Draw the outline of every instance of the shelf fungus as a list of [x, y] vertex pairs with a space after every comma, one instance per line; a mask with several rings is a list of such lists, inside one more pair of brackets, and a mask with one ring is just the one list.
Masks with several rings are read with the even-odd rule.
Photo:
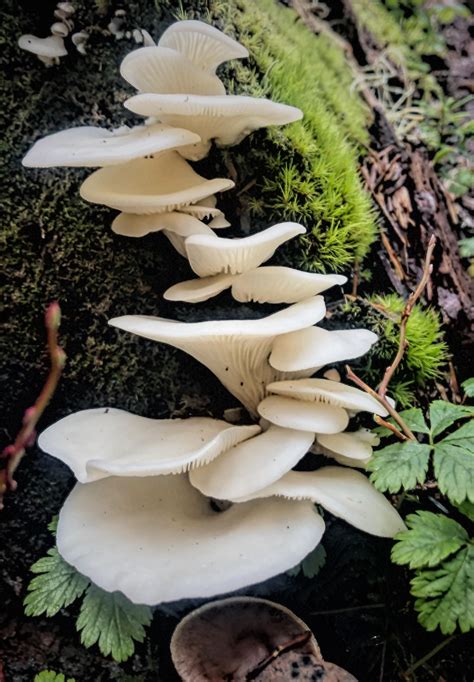
[[[246, 409], [254, 423], [242, 426], [209, 417], [178, 419], [151, 419], [103, 406], [75, 413], [47, 428], [38, 441], [43, 449], [69, 466], [79, 481], [58, 515], [57, 546], [63, 558], [104, 590], [121, 592], [134, 602], [151, 605], [187, 598], [205, 598], [230, 592], [267, 579], [295, 566], [320, 542], [325, 527], [315, 503], [367, 533], [390, 538], [404, 526], [397, 512], [362, 472], [350, 468], [364, 467], [376, 442], [372, 433], [348, 425], [353, 415], [361, 411], [387, 416], [379, 403], [357, 389], [332, 380], [310, 377], [320, 367], [366, 354], [378, 338], [366, 329], [328, 331], [316, 326], [327, 312], [322, 292], [347, 281], [342, 275], [306, 273], [282, 266], [262, 265], [288, 240], [306, 232], [297, 223], [280, 223], [241, 239], [219, 237], [214, 231], [230, 226], [217, 204], [216, 194], [234, 188], [233, 179], [201, 177], [188, 161], [204, 157], [213, 141], [232, 146], [258, 127], [287, 124], [302, 117], [300, 109], [268, 100], [227, 94], [215, 68], [227, 60], [247, 57], [247, 50], [217, 29], [197, 21], [183, 21], [168, 27], [157, 45], [142, 46], [123, 59], [120, 73], [140, 93], [126, 101], [127, 108], [141, 115], [156, 117], [146, 125], [109, 131], [87, 126], [56, 133], [36, 142], [23, 161], [25, 167], [75, 166], [98, 167], [81, 185], [81, 198], [120, 210], [111, 227], [115, 234], [134, 238], [162, 230], [199, 278], [178, 283], [165, 292], [166, 299], [198, 304], [229, 288], [235, 301], [286, 305], [275, 313], [253, 319], [217, 319], [194, 323], [141, 315], [126, 315], [109, 320], [112, 327], [181, 349], [206, 366]], [[325, 454], [343, 466], [319, 466], [314, 453]], [[307, 454], [310, 470], [293, 470]], [[213, 501], [225, 501], [224, 510], [217, 511]], [[55, 35], [56, 48], [63, 39]]]

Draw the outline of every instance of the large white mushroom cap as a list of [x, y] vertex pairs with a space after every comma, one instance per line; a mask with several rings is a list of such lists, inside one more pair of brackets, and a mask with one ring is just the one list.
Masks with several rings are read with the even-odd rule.
[[181, 54], [173, 49], [161, 46], [151, 46], [140, 48], [129, 53], [121, 63], [120, 72], [123, 78], [138, 90], [144, 93], [155, 93], [164, 94], [183, 93], [208, 96], [214, 96], [225, 95], [225, 88], [221, 80], [216, 75], [205, 71]]
[[304, 378], [304, 379], [276, 382], [267, 386], [267, 390], [271, 393], [303, 401], [318, 402], [345, 408], [356, 412], [365, 411], [384, 417], [388, 415], [388, 412], [379, 401], [358, 388], [327, 379], [315, 378]]
[[133, 602], [151, 605], [186, 598], [205, 598], [232, 591], [267, 579], [296, 565], [318, 544], [324, 531], [324, 523], [310, 502], [293, 502], [281, 499], [263, 500], [235, 505], [223, 512], [213, 512], [208, 499], [192, 487], [186, 474], [168, 477], [126, 478], [114, 477], [75, 487], [60, 512], [57, 533], [58, 551], [64, 559], [100, 587], [110, 592], [120, 591]]
[[200, 200], [216, 192], [227, 190], [234, 186], [233, 181], [223, 178], [208, 180], [198, 175], [184, 159], [176, 151], [169, 151], [150, 158], [137, 159], [124, 164], [103, 168], [92, 173], [81, 186], [80, 191], [82, 198], [93, 203], [103, 204], [127, 213], [146, 214], [172, 211]]
[[192, 20], [174, 22], [162, 35], [159, 41], [159, 46], [174, 49], [184, 56], [198, 67], [211, 74], [215, 73], [217, 67], [223, 62], [238, 58], [244, 58], [248, 56], [248, 50], [239, 43], [214, 27], [203, 22]]
[[236, 500], [266, 487], [280, 478], [295, 466], [300, 459], [309, 451], [314, 439], [314, 433], [281, 428], [271, 425], [267, 431], [233, 447], [225, 452], [208, 465], [197, 468], [190, 473], [190, 483], [205, 495], [218, 499], [229, 500]]
[[165, 299], [194, 303], [207, 300], [230, 287], [233, 298], [240, 302], [247, 302], [254, 301], [260, 303], [293, 303], [303, 300], [319, 293], [337, 284], [345, 284], [346, 278], [339, 275], [323, 275], [298, 271], [291, 268], [280, 266], [261, 266], [233, 276], [216, 275], [204, 278], [184, 281], [170, 287], [164, 294]]
[[61, 460], [70, 467], [79, 481], [86, 483], [110, 476], [153, 476], [163, 474], [179, 473], [211, 461], [218, 455], [260, 431], [259, 426], [233, 426], [221, 420], [201, 417], [161, 420], [146, 418], [113, 408], [95, 408], [81, 411], [67, 416], [46, 429], [39, 437], [39, 446], [46, 452]]
[[91, 126], [76, 127], [49, 135], [37, 141], [22, 160], [23, 165], [29, 167], [79, 166], [98, 167], [124, 163], [133, 159], [190, 144], [198, 144], [200, 137], [188, 130], [175, 128], [160, 123], [129, 128], [125, 126], [111, 131]]
[[67, 55], [67, 51], [64, 45], [64, 41], [62, 37], [54, 35], [49, 36], [45, 38], [40, 38], [30, 34], [25, 34], [20, 37], [18, 41], [19, 48], [32, 53], [38, 56], [49, 60], [53, 60]]
[[356, 358], [368, 352], [372, 346], [378, 339], [377, 335], [367, 329], [355, 329], [328, 331], [319, 327], [312, 327], [280, 337], [274, 346], [270, 360], [270, 364], [277, 369], [284, 371], [316, 370], [330, 363]]
[[111, 325], [146, 338], [166, 343], [187, 352], [211, 370], [226, 388], [244, 404], [254, 414], [258, 404], [264, 396], [266, 385], [272, 381], [284, 378], [269, 365], [268, 358], [275, 340], [279, 335], [314, 324], [325, 316], [324, 300], [320, 295], [295, 304], [264, 318], [253, 320], [216, 320], [204, 322], [188, 323], [147, 316], [125, 316], [109, 320]]
[[283, 476], [279, 481], [252, 495], [246, 496], [244, 500], [262, 498], [276, 495], [295, 500], [310, 500], [324, 507], [334, 515], [343, 519], [360, 530], [382, 537], [392, 537], [406, 527], [397, 511], [384, 496], [370, 482], [362, 473], [347, 468], [327, 466], [312, 472], [301, 472], [291, 471]]
[[185, 245], [187, 254], [191, 267], [198, 275], [203, 277], [220, 274], [239, 274], [257, 266], [270, 258], [281, 244], [297, 235], [305, 233], [305, 228], [297, 223], [286, 222], [275, 225], [250, 236], [239, 239], [223, 238], [213, 234], [205, 235], [196, 235], [187, 239]]
[[164, 95], [147, 92], [128, 99], [123, 105], [135, 113], [146, 116], [152, 116], [165, 123], [190, 130], [198, 134], [202, 140], [200, 145], [191, 149], [183, 148], [179, 151], [188, 158], [195, 160], [205, 157], [213, 139], [220, 146], [232, 146], [238, 144], [252, 131], [267, 126], [289, 124], [302, 118], [302, 112], [298, 108], [260, 98], [228, 95], [212, 96], [174, 94]]
[[269, 422], [285, 428], [328, 434], [341, 432], [347, 427], [349, 419], [347, 412], [340, 407], [336, 407], [329, 404], [302, 401], [280, 396], [274, 395], [266, 397], [258, 406], [258, 413]]

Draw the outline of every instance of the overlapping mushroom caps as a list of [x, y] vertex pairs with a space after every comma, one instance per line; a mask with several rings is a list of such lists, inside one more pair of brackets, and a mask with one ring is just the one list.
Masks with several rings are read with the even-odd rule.
[[[198, 21], [178, 22], [165, 31], [159, 43], [133, 51], [122, 63], [121, 73], [140, 93], [126, 104], [139, 113], [157, 117], [143, 126], [109, 131], [89, 127], [75, 128], [38, 141], [24, 159], [25, 166], [63, 165], [99, 167], [81, 186], [82, 198], [121, 210], [111, 226], [115, 233], [132, 238], [162, 230], [199, 278], [173, 285], [165, 294], [167, 299], [198, 303], [228, 288], [236, 301], [291, 305], [259, 319], [229, 319], [190, 323], [132, 314], [110, 320], [113, 327], [182, 349], [209, 368], [260, 424], [238, 426], [207, 417], [166, 420], [149, 419], [112, 408], [90, 409], [68, 416], [47, 429], [40, 438], [40, 447], [69, 465], [79, 481], [60, 513], [57, 535], [58, 550], [65, 559], [104, 590], [120, 590], [133, 601], [147, 604], [222, 594], [268, 578], [296, 565], [318, 544], [325, 529], [315, 503], [370, 534], [391, 537], [403, 526], [399, 515], [384, 496], [374, 489], [364, 474], [347, 467], [363, 467], [371, 455], [374, 435], [363, 429], [347, 428], [353, 415], [361, 411], [385, 416], [379, 403], [357, 389], [310, 375], [325, 365], [365, 354], [377, 338], [370, 330], [326, 330], [315, 326], [326, 315], [322, 291], [345, 282], [343, 276], [308, 273], [281, 266], [262, 266], [282, 243], [306, 231], [296, 223], [281, 223], [241, 239], [219, 238], [213, 230], [229, 226], [216, 204], [215, 193], [232, 188], [233, 182], [224, 178], [206, 179], [197, 174], [184, 158], [202, 158], [214, 138], [219, 144], [234, 144], [256, 127], [297, 120], [301, 111], [265, 100], [227, 96], [215, 69], [225, 60], [247, 56], [247, 50], [226, 35]], [[344, 466], [325, 466], [314, 471], [292, 470], [307, 453], [322, 453]], [[212, 499], [228, 501], [226, 511], [216, 512], [211, 504]]]

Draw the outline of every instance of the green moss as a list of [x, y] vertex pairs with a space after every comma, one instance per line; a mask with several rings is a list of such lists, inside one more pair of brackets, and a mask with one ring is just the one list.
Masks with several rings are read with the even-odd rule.
[[248, 62], [239, 64], [227, 72], [230, 88], [244, 94], [269, 97], [302, 108], [304, 119], [289, 126], [260, 133], [258, 146], [247, 141], [233, 155], [242, 178], [241, 185], [254, 181], [252, 187], [245, 195], [252, 216], [268, 221], [293, 220], [303, 222], [309, 231], [292, 253], [293, 264], [312, 270], [343, 270], [365, 256], [376, 232], [370, 198], [362, 186], [358, 171], [358, 155], [368, 139], [367, 129], [369, 114], [359, 95], [352, 87], [353, 76], [340, 47], [325, 35], [315, 36], [297, 20], [294, 13], [271, 0], [236, 0], [226, 3], [212, 2], [214, 16], [249, 49], [251, 57]]

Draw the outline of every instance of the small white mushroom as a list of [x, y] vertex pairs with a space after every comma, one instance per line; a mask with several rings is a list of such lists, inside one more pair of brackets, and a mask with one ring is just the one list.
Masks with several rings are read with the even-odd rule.
[[88, 33], [84, 31], [80, 31], [73, 34], [71, 37], [72, 42], [75, 46], [77, 50], [80, 54], [86, 54], [86, 44], [89, 37]]
[[300, 380], [276, 382], [266, 386], [269, 392], [303, 401], [313, 401], [345, 408], [355, 412], [366, 411], [384, 417], [389, 414], [379, 401], [356, 387], [325, 379], [315, 378], [298, 379]]
[[333, 458], [339, 463], [348, 466], [352, 466], [365, 468], [373, 453], [371, 442], [366, 437], [365, 429], [353, 432], [345, 432], [337, 434], [317, 434], [316, 438], [323, 454]]
[[213, 498], [233, 501], [264, 488], [276, 481], [293, 468], [308, 451], [314, 441], [314, 433], [282, 428], [272, 425], [264, 432], [226, 451], [207, 465], [190, 471], [190, 483], [204, 494]]
[[237, 239], [222, 238], [215, 235], [197, 235], [186, 240], [186, 251], [192, 269], [201, 277], [219, 274], [239, 274], [257, 266], [270, 258], [281, 244], [297, 235], [305, 233], [305, 228], [298, 224], [289, 222], [275, 225], [245, 238]]
[[142, 42], [145, 47], [155, 46], [156, 43], [148, 31], [144, 29], [140, 29], [143, 38]]
[[323, 377], [329, 380], [339, 382], [341, 381], [341, 376], [337, 369], [333, 368], [330, 368], [323, 373]]
[[231, 591], [265, 580], [296, 565], [318, 544], [324, 531], [324, 523], [310, 502], [295, 502], [280, 499], [264, 500], [234, 505], [222, 513], [213, 511], [208, 500], [190, 485], [186, 474], [165, 477], [127, 478], [112, 477], [84, 485], [78, 483], [67, 499], [60, 513], [56, 538], [59, 554], [70, 564], [107, 592], [120, 591], [133, 602], [152, 605], [186, 598], [205, 598]]
[[112, 231], [119, 235], [136, 238], [141, 237], [153, 232], [158, 232], [163, 230], [174, 231], [181, 236], [185, 238], [194, 234], [213, 234], [211, 229], [204, 223], [190, 215], [183, 213], [175, 212], [144, 215], [121, 213], [115, 218], [112, 224]]
[[70, 2], [64, 1], [62, 2], [58, 2], [57, 5], [57, 9], [67, 14], [67, 15], [71, 15], [75, 13], [75, 8], [73, 4]]
[[137, 159], [124, 164], [103, 168], [91, 174], [81, 186], [80, 191], [82, 198], [93, 203], [103, 204], [127, 213], [147, 214], [174, 211], [182, 206], [186, 206], [217, 192], [232, 188], [235, 184], [230, 180], [222, 177], [208, 180], [197, 174], [185, 160], [176, 151], [169, 151], [150, 158]]
[[40, 435], [39, 446], [46, 452], [67, 464], [80, 482], [86, 483], [110, 476], [150, 476], [181, 473], [189, 469], [209, 462], [223, 452], [246, 439], [260, 432], [259, 426], [233, 426], [222, 420], [200, 417], [158, 420], [146, 418], [113, 408], [97, 408], [77, 412], [62, 419], [48, 428]]
[[291, 398], [279, 396], [268, 396], [258, 406], [258, 414], [269, 422], [285, 428], [319, 433], [332, 434], [341, 432], [347, 427], [349, 419], [346, 411], [339, 407], [319, 403], [298, 401]]
[[291, 376], [283, 376], [270, 367], [268, 359], [272, 346], [279, 335], [314, 324], [325, 316], [324, 299], [319, 295], [296, 304], [264, 318], [249, 320], [214, 320], [206, 322], [187, 323], [161, 318], [137, 315], [119, 317], [108, 321], [113, 326], [149, 339], [169, 344], [186, 352], [206, 366], [215, 374], [226, 388], [235, 396], [254, 414], [265, 393], [265, 386], [273, 381]]
[[211, 74], [215, 74], [216, 68], [222, 63], [229, 60], [248, 57], [248, 50], [236, 41], [214, 27], [199, 21], [187, 20], [173, 23], [162, 35], [159, 41], [159, 46], [174, 49], [191, 61], [198, 67]]
[[187, 93], [197, 95], [225, 95], [225, 88], [222, 82], [217, 76], [207, 73], [198, 67], [178, 52], [166, 47], [151, 46], [140, 48], [129, 53], [121, 63], [120, 72], [123, 78], [139, 91], [147, 93], [164, 94], [178, 94]]
[[232, 286], [236, 276], [227, 274], [220, 274], [209, 277], [184, 281], [172, 286], [165, 291], [163, 296], [166, 300], [175, 301], [184, 301], [190, 303], [197, 303], [205, 301], [217, 295]]
[[18, 41], [19, 47], [40, 57], [50, 60], [55, 60], [68, 54], [65, 47], [63, 38], [57, 35], [53, 35], [46, 38], [39, 38], [33, 35], [25, 34], [20, 37]]
[[22, 162], [24, 166], [33, 167], [75, 166], [100, 167], [119, 164], [148, 155], [160, 152], [184, 145], [199, 143], [199, 137], [184, 129], [173, 128], [162, 124], [129, 127], [125, 126], [112, 130], [89, 126], [76, 127], [52, 134], [38, 140], [28, 152]]
[[385, 537], [392, 537], [406, 527], [397, 511], [383, 495], [370, 482], [362, 473], [347, 468], [327, 466], [312, 472], [302, 472], [290, 471], [274, 484], [242, 500], [262, 498], [276, 495], [295, 500], [310, 500], [322, 506], [335, 516], [343, 519], [357, 528], [370, 534]]
[[54, 22], [50, 28], [52, 34], [56, 36], [59, 36], [63, 38], [67, 36], [69, 33], [69, 29], [64, 22]]
[[221, 214], [212, 219], [209, 224], [209, 226], [213, 229], [223, 229], [231, 226], [230, 222], [226, 220], [225, 215]]
[[189, 129], [198, 134], [201, 139], [200, 147], [180, 150], [188, 159], [197, 160], [207, 155], [212, 139], [220, 146], [232, 146], [237, 144], [253, 131], [259, 128], [275, 125], [284, 125], [301, 119], [303, 115], [300, 109], [268, 100], [243, 96], [224, 95], [220, 96], [207, 96], [188, 94], [155, 94], [149, 90], [145, 93], [137, 95], [125, 101], [124, 106], [135, 113], [146, 116], [155, 116], [164, 123]]
[[327, 364], [356, 358], [368, 352], [372, 346], [378, 339], [377, 335], [367, 329], [355, 329], [328, 331], [319, 327], [311, 327], [279, 338], [273, 349], [269, 364], [282, 371], [316, 370]]
[[211, 195], [203, 199], [188, 206], [183, 206], [179, 208], [179, 212], [187, 213], [201, 220], [208, 219], [223, 215], [222, 211], [216, 208], [216, 199], [215, 195]]

